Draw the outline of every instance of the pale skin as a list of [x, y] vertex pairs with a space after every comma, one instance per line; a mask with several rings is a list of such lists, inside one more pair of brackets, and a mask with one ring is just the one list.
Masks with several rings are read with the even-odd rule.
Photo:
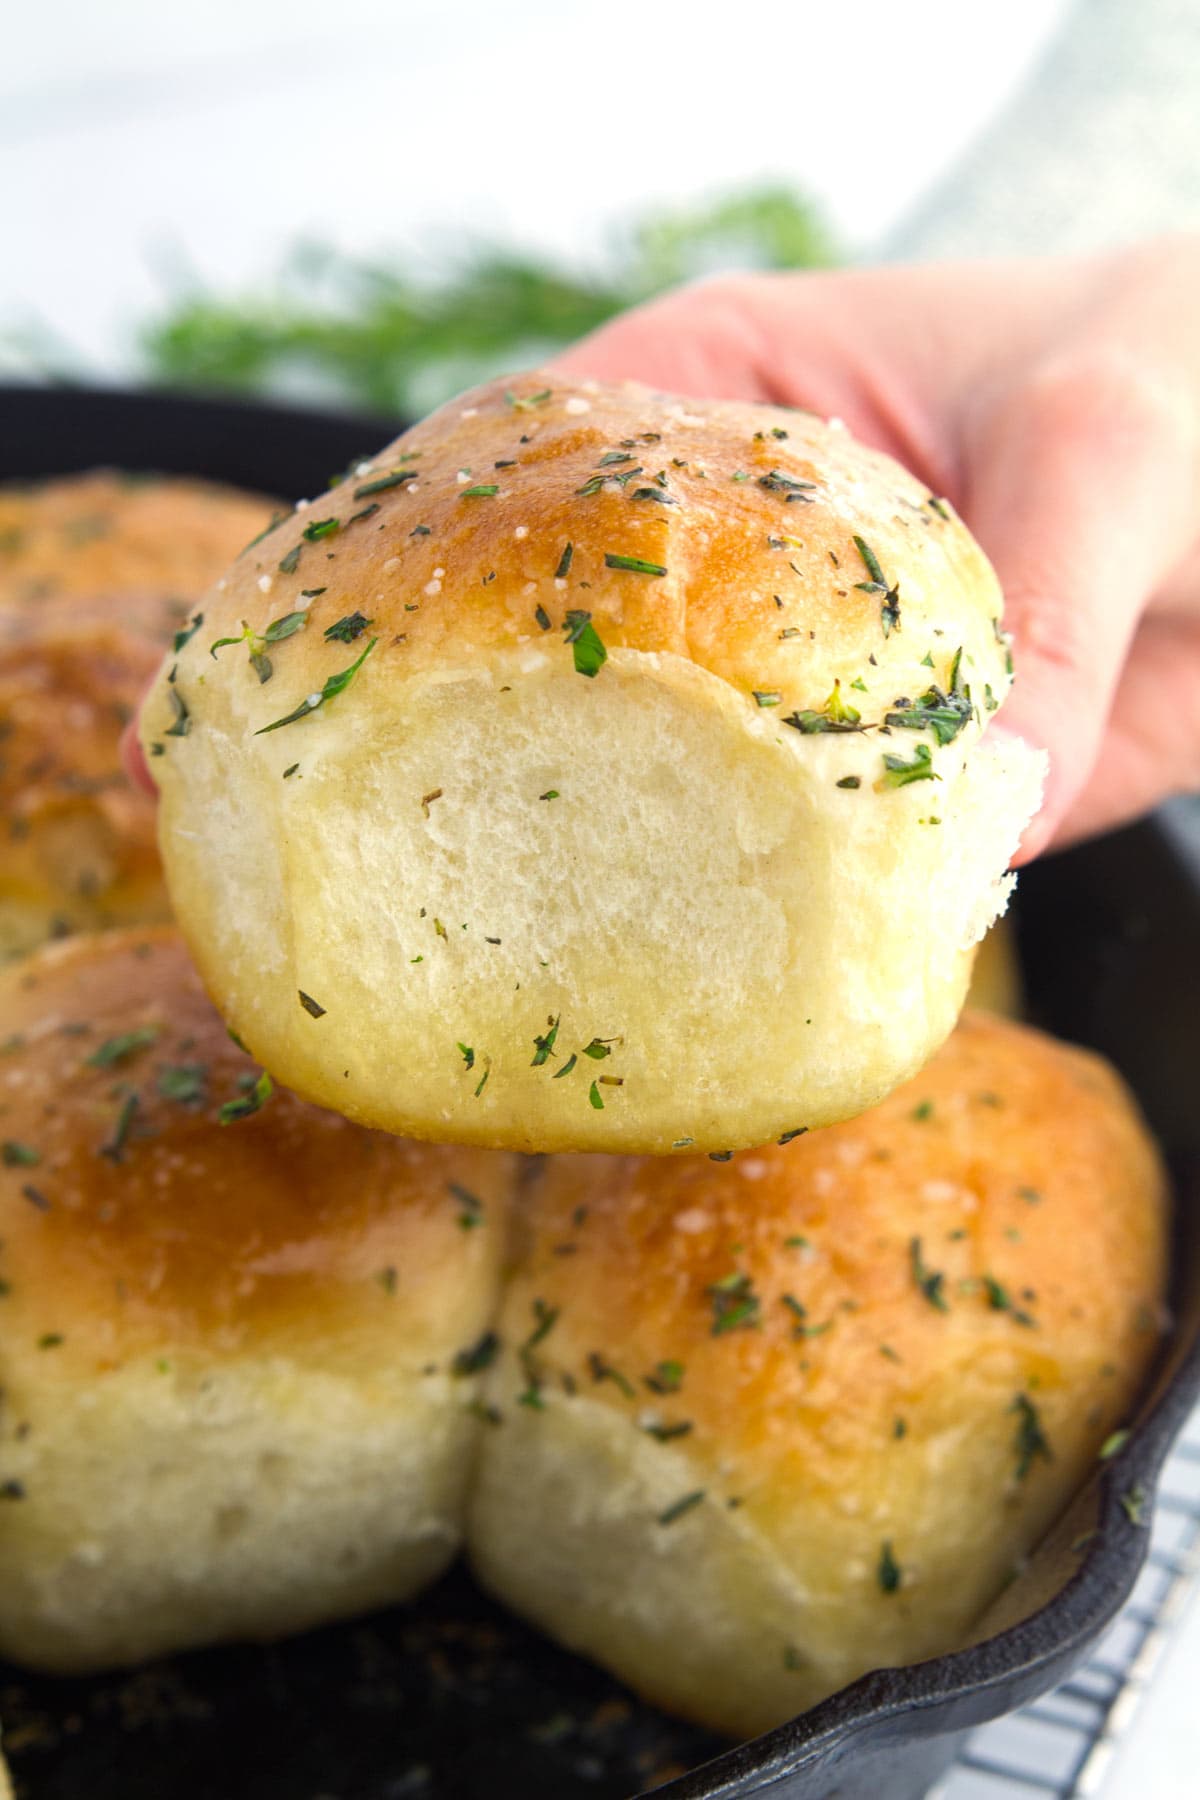
[[555, 360], [571, 377], [632, 378], [691, 396], [766, 400], [840, 417], [857, 437], [894, 455], [960, 511], [996, 566], [1005, 594], [1005, 625], [1014, 633], [1015, 687], [997, 723], [1049, 752], [1050, 770], [1043, 809], [1026, 834], [1018, 860], [1120, 824], [1175, 793], [1200, 786], [1200, 239], [1180, 236], [1097, 257], [723, 277], [675, 292], [615, 320]]

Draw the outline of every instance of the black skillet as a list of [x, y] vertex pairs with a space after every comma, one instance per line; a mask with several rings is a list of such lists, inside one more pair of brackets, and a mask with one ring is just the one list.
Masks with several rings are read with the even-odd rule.
[[[1049, 1690], [1088, 1655], [1130, 1592], [1148, 1548], [1150, 1503], [1165, 1454], [1200, 1393], [1200, 1116], [1195, 1097], [1200, 1058], [1200, 809], [1181, 802], [1150, 821], [1038, 865], [1022, 877], [1019, 921], [1023, 962], [1041, 1024], [1108, 1053], [1132, 1083], [1178, 1170], [1178, 1213], [1173, 1298], [1177, 1326], [1125, 1448], [1094, 1476], [966, 1649], [910, 1667], [877, 1671], [762, 1739], [732, 1749], [643, 1705], [607, 1677], [510, 1619], [456, 1571], [415, 1608], [396, 1609], [274, 1646], [225, 1648], [177, 1657], [130, 1674], [57, 1682], [0, 1666], [0, 1713], [20, 1800], [623, 1800], [652, 1792], [662, 1800], [916, 1800], [952, 1759], [968, 1730]], [[318, 493], [330, 475], [395, 432], [391, 422], [192, 397], [70, 390], [0, 389], [0, 481], [105, 465], [207, 476], [289, 497]], [[1140, 1489], [1144, 1506], [1122, 1505]]]

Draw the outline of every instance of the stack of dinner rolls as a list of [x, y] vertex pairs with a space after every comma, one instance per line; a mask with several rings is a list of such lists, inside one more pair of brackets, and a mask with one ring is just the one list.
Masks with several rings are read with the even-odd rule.
[[[1106, 1437], [1124, 1424], [1162, 1330], [1166, 1229], [1164, 1173], [1118, 1077], [1097, 1058], [982, 1010], [951, 1027], [1038, 787], [1039, 759], [988, 729], [1010, 680], [995, 578], [952, 510], [892, 463], [810, 416], [522, 377], [466, 395], [249, 546], [166, 622], [152, 529], [115, 532], [144, 578], [126, 579], [118, 557], [94, 590], [68, 585], [39, 537], [71, 500], [21, 502], [37, 521], [24, 569], [0, 568], [1, 645], [64, 602], [57, 638], [11, 664], [20, 767], [0, 770], [6, 809], [42, 824], [35, 785], [111, 778], [57, 858], [21, 863], [0, 976], [0, 1653], [49, 1670], [83, 1671], [214, 1640], [270, 1636], [418, 1593], [463, 1548], [493, 1594], [658, 1704], [740, 1737], [801, 1711], [867, 1669], [954, 1648], [1084, 1478]], [[116, 726], [135, 706], [156, 624], [168, 623], [168, 651], [142, 714], [175, 930], [146, 833], [152, 800], [116, 779]], [[78, 733], [42, 743], [21, 667], [37, 668], [38, 692], [71, 707]], [[1015, 964], [1002, 942], [981, 1000], [1012, 1010]]]

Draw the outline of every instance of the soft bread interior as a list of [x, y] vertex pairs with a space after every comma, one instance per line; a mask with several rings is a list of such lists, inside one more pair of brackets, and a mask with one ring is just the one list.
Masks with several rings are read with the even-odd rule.
[[[188, 788], [212, 796], [205, 810], [174, 818], [178, 787], [165, 786], [163, 836], [174, 896], [207, 982], [254, 1053], [295, 1090], [328, 1103], [329, 1043], [337, 1042], [340, 1111], [414, 1135], [529, 1148], [731, 1149], [860, 1112], [921, 1065], [954, 1024], [969, 977], [971, 950], [1007, 897], [1006, 865], [1040, 794], [1041, 758], [1017, 741], [966, 733], [936, 754], [937, 779], [881, 788], [884, 748], [912, 755], [914, 734], [799, 734], [701, 668], [673, 655], [614, 650], [599, 680], [585, 683], [564, 659], [531, 648], [520, 657], [392, 683], [390, 707], [322, 711], [274, 737], [209, 721], [182, 746], [192, 763]], [[294, 1001], [300, 989], [326, 1010], [315, 1020]], [[497, 991], [512, 995], [503, 1025], [497, 1025]]]

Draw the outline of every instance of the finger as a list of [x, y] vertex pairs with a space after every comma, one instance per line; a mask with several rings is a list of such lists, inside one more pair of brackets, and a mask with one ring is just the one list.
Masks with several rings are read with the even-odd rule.
[[1181, 619], [1149, 614], [1142, 622], [1118, 686], [1100, 756], [1091, 777], [1062, 821], [1056, 840], [1059, 846], [1139, 816], [1167, 794], [1200, 790], [1200, 614]]
[[974, 420], [966, 453], [965, 517], [995, 564], [1005, 595], [1004, 625], [1013, 632], [1016, 682], [998, 722], [1049, 753], [1050, 768], [1044, 807], [1026, 835], [1019, 860], [1027, 860], [1052, 840], [1095, 770], [1091, 815], [1099, 829], [1109, 820], [1107, 768], [1096, 764], [1124, 659], [1142, 613], [1160, 581], [1175, 566], [1194, 532], [1194, 429], [1192, 404], [1184, 389], [1116, 350], [1085, 348], [1043, 366]]
[[150, 772], [149, 765], [138, 734], [138, 721], [134, 719], [124, 727], [120, 742], [120, 756], [126, 774], [135, 787], [157, 799], [158, 790]]
[[636, 380], [692, 397], [756, 399], [771, 399], [762, 379], [762, 345], [752, 284], [729, 278], [695, 284], [628, 311], [555, 357], [550, 367], [573, 379]]

